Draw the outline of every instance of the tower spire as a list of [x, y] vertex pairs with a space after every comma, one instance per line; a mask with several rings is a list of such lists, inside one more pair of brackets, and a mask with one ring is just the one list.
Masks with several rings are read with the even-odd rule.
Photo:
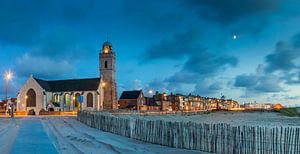
[[108, 32], [106, 35], [107, 43], [109, 39], [109, 37]]

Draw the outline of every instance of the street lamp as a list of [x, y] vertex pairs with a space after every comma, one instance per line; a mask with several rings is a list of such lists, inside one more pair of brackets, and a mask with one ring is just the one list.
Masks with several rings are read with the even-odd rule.
[[9, 80], [11, 80], [13, 76], [13, 74], [9, 71], [7, 72], [6, 72], [4, 76], [6, 83], [6, 103], [8, 100], [8, 86]]
[[149, 90], [148, 92], [150, 95], [153, 94], [153, 90]]

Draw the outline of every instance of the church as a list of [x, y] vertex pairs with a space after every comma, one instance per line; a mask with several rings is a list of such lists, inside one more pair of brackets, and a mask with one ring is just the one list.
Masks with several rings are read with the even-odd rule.
[[17, 99], [17, 111], [34, 112], [34, 114], [38, 115], [40, 111], [44, 110], [47, 111], [76, 111], [80, 109], [87, 109], [100, 111], [103, 110], [114, 110], [118, 108], [117, 103], [117, 91], [116, 86], [115, 75], [116, 67], [115, 69], [116, 57], [111, 42], [106, 41], [103, 44], [99, 54], [100, 63], [99, 67], [100, 75], [99, 77], [92, 78], [78, 79], [56, 80], [46, 80], [37, 78], [31, 74], [29, 78], [21, 88], [18, 94]]

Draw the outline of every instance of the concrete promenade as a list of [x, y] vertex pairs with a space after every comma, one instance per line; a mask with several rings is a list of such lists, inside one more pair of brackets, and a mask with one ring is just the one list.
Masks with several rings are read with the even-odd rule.
[[44, 129], [40, 119], [36, 118], [26, 118], [21, 122], [19, 132], [16, 138], [12, 151], [13, 154], [24, 154], [28, 153], [28, 154], [40, 153], [47, 154], [45, 153], [53, 154], [58, 153], [55, 148]]

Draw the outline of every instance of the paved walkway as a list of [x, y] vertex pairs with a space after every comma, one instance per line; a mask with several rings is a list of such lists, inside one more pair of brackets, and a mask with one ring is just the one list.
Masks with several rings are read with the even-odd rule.
[[49, 153], [50, 154], [54, 154], [58, 153], [45, 131], [40, 119], [36, 118], [30, 118], [26, 119], [24, 118], [20, 126], [19, 132], [15, 141], [12, 151], [13, 154], [30, 154], [41, 154], [41, 153], [45, 154]]

